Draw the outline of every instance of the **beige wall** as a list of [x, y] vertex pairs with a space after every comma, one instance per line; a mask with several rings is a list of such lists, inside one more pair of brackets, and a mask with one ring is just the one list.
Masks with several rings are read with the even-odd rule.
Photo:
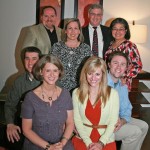
[[[17, 47], [18, 49], [18, 45], [16, 45], [21, 29], [26, 26], [31, 25], [35, 23], [36, 1], [37, 0], [1, 0], [0, 3], [0, 16], [1, 20], [0, 27], [1, 25], [0, 32], [0, 86], [0, 90], [1, 90], [5, 83], [5, 82], [9, 77], [18, 72], [18, 70], [15, 63], [15, 59], [14, 55]], [[147, 43], [139, 45], [137, 45], [139, 49], [141, 56], [143, 64], [143, 69], [147, 71], [150, 71], [149, 59], [150, 55], [150, 42], [149, 44], [150, 36], [150, 10], [149, 12], [150, 1], [148, 0], [113, 0], [115, 1], [109, 0], [103, 0], [104, 2], [104, 16], [102, 24], [104, 24], [111, 18], [117, 17], [121, 17], [125, 18], [130, 24], [134, 19], [136, 24], [144, 24], [148, 26], [148, 36]], [[71, 17], [73, 17], [74, 11], [74, 0], [65, 0], [66, 4], [65, 5], [65, 13], [64, 13], [66, 18]]]

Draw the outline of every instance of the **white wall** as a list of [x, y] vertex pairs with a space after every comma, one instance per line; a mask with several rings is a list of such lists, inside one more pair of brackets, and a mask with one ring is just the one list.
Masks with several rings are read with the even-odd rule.
[[[0, 90], [1, 90], [5, 83], [6, 79], [8, 79], [11, 75], [16, 73], [17, 71], [15, 63], [15, 59], [14, 54], [15, 56], [16, 45], [21, 29], [26, 26], [31, 25], [35, 23], [36, 9], [36, 0], [0, 0], [0, 19], [1, 17], [0, 24], [1, 28], [0, 29], [0, 80]], [[121, 17], [125, 18], [130, 24], [132, 20], [135, 20], [135, 23], [140, 24], [144, 24], [148, 26], [148, 38], [147, 43], [139, 45], [137, 45], [139, 49], [141, 56], [143, 64], [143, 69], [147, 71], [150, 71], [149, 59], [150, 53], [150, 42], [149, 44], [150, 36], [150, 14], [149, 10], [150, 2], [149, 0], [114, 0], [116, 1], [108, 0], [103, 0], [104, 2], [104, 16], [102, 24], [105, 24], [106, 21], [111, 18], [117, 17]], [[71, 17], [73, 17], [74, 13], [74, 0], [65, 0], [65, 13], [64, 13], [66, 18]]]
[[21, 28], [35, 23], [36, 2], [36, 0], [0, 0], [0, 45], [0, 89], [4, 86], [6, 79], [13, 74], [17, 72], [17, 70], [15, 64], [15, 52], [17, 40], [19, 36]]

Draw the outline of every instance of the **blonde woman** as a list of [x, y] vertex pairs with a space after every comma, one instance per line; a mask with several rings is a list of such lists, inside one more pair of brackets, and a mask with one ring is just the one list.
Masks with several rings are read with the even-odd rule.
[[106, 65], [103, 59], [98, 57], [92, 56], [86, 62], [81, 72], [80, 81], [80, 87], [74, 90], [73, 93], [74, 120], [78, 135], [73, 137], [72, 141], [76, 150], [116, 150], [115, 140], [113, 131], [114, 131], [115, 124], [117, 123], [119, 110], [119, 99], [117, 91], [108, 86], [107, 85], [107, 74]]

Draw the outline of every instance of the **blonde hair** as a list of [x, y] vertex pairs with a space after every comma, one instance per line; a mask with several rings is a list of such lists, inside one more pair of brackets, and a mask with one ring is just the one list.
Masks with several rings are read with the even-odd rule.
[[84, 103], [85, 98], [89, 92], [89, 85], [87, 79], [87, 74], [91, 72], [95, 72], [97, 68], [100, 68], [102, 72], [102, 77], [101, 81], [99, 85], [99, 89], [96, 101], [95, 104], [100, 98], [101, 96], [102, 100], [102, 104], [103, 102], [105, 107], [106, 102], [110, 95], [111, 88], [108, 86], [107, 85], [107, 69], [105, 61], [101, 58], [100, 57], [92, 56], [86, 61], [86, 62], [83, 67], [81, 72], [80, 79], [80, 86], [78, 90], [79, 94], [79, 99], [81, 103]]

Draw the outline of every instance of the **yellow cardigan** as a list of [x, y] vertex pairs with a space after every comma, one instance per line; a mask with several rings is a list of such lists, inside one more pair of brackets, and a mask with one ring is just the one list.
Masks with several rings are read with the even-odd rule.
[[[117, 91], [111, 88], [111, 91], [110, 96], [107, 102], [106, 103], [105, 108], [103, 103], [101, 106], [101, 116], [100, 120], [99, 125], [107, 125], [107, 128], [98, 128], [98, 130], [101, 136], [99, 140], [105, 144], [115, 141], [114, 133], [113, 133], [115, 125], [117, 122], [119, 114], [119, 97]], [[85, 111], [88, 99], [88, 95], [87, 95], [83, 104], [79, 101], [78, 94], [77, 95], [77, 90], [76, 88], [73, 92], [73, 99], [74, 115], [74, 119], [76, 128], [80, 136], [83, 140], [87, 147], [88, 146], [92, 143], [90, 136], [92, 129], [91, 127], [86, 127], [88, 126], [83, 125], [83, 123], [87, 124], [92, 125], [90, 121], [86, 118], [85, 113]]]

